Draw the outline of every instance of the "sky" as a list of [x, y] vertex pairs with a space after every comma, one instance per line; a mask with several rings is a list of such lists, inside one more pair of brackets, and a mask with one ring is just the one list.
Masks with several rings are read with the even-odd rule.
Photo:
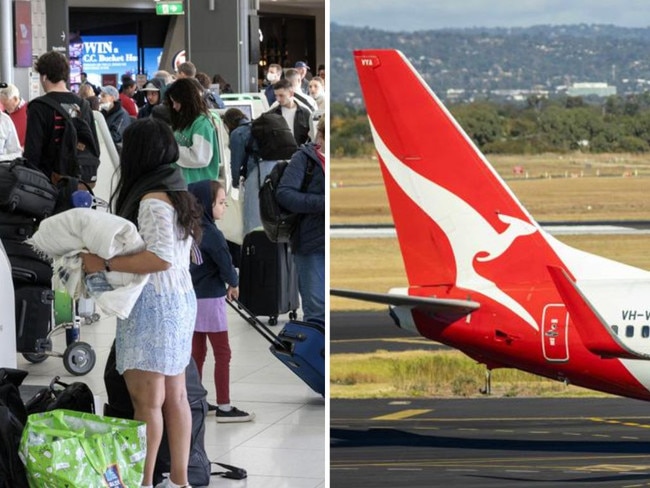
[[650, 0], [388, 0], [330, 0], [330, 17], [332, 22], [346, 26], [369, 27], [391, 31], [410, 31], [449, 28], [480, 27], [524, 27], [543, 24], [611, 24], [624, 27], [650, 27]]

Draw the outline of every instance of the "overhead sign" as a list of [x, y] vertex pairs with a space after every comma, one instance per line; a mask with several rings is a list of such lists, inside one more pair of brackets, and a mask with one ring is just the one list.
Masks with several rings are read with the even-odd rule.
[[138, 51], [136, 35], [106, 35], [102, 36], [83, 36], [83, 50], [81, 56], [81, 71], [86, 72], [90, 82], [96, 85], [103, 83], [101, 75], [110, 74], [115, 74], [117, 79], [124, 74], [134, 74], [138, 72]]
[[165, 2], [161, 1], [156, 3], [156, 15], [184, 15], [184, 6], [182, 1], [174, 2]]

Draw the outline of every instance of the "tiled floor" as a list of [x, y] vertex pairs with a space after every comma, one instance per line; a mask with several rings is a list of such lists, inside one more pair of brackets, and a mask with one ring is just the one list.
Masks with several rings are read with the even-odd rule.
[[[210, 414], [206, 423], [206, 450], [211, 460], [242, 467], [248, 471], [248, 478], [239, 482], [214, 476], [209, 487], [256, 488], [325, 488], [325, 400], [312, 390], [268, 352], [268, 343], [232, 311], [229, 309], [229, 333], [233, 355], [231, 363], [231, 398], [233, 406], [256, 413], [255, 421], [246, 423], [218, 424]], [[54, 375], [60, 375], [63, 381], [85, 381], [104, 404], [106, 400], [103, 372], [108, 352], [114, 336], [115, 324], [114, 319], [105, 319], [91, 325], [82, 326], [80, 339], [92, 345], [97, 354], [97, 364], [89, 374], [79, 377], [69, 376], [60, 358], [51, 357], [41, 364], [30, 364], [19, 355], [17, 367], [30, 371], [24, 385], [47, 385]], [[65, 340], [63, 334], [54, 338], [54, 350], [62, 351]], [[208, 401], [215, 402], [214, 385], [207, 380], [205, 386], [209, 392]], [[211, 377], [213, 362], [206, 362], [204, 373], [206, 377]], [[280, 316], [280, 322], [286, 321], [286, 316]], [[279, 332], [281, 325], [272, 328]]]

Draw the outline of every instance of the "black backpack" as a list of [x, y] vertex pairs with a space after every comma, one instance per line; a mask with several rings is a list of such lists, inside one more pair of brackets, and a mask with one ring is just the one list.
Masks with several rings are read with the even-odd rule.
[[[297, 213], [293, 213], [285, 209], [277, 202], [276, 193], [278, 187], [285, 170], [289, 163], [288, 161], [279, 161], [265, 178], [260, 187], [259, 196], [260, 216], [263, 228], [267, 236], [272, 242], [281, 243], [285, 243], [289, 242], [292, 235], [298, 224], [302, 214]], [[306, 171], [301, 186], [300, 191], [304, 193], [312, 179], [315, 166], [315, 162], [311, 159], [308, 159]]]
[[19, 446], [25, 423], [27, 419], [27, 413], [18, 388], [27, 374], [26, 371], [7, 368], [0, 368], [0, 488], [28, 488], [28, 484], [24, 465], [19, 456]]
[[12, 412], [10, 408], [0, 404], [0, 488], [28, 488], [28, 484], [24, 465], [19, 457], [19, 447], [24, 426]]
[[257, 149], [253, 152], [258, 159], [270, 161], [288, 159], [297, 151], [298, 147], [295, 139], [286, 121], [281, 114], [265, 112], [251, 122], [251, 131], [253, 139], [257, 142]]
[[44, 412], [59, 409], [64, 409], [90, 413], [95, 413], [94, 396], [88, 385], [82, 382], [74, 382], [70, 384], [64, 383], [60, 381], [60, 377], [56, 375], [49, 386], [41, 389], [29, 400], [26, 402], [25, 406], [28, 414]]
[[97, 179], [97, 170], [100, 163], [99, 157], [100, 153], [98, 142], [95, 137], [95, 133], [83, 116], [84, 113], [92, 112], [87, 100], [81, 100], [81, 105], [75, 104], [62, 104], [46, 96], [43, 96], [35, 99], [32, 103], [37, 102], [43, 103], [54, 109], [57, 113], [63, 117], [64, 123], [63, 130], [60, 141], [56, 144], [57, 152], [54, 156], [55, 161], [53, 171], [63, 176], [75, 177], [87, 183], [94, 183]]

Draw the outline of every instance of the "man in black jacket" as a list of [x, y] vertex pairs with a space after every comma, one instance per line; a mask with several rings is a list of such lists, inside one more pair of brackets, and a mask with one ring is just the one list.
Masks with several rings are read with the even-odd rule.
[[[64, 126], [62, 117], [55, 109], [44, 103], [38, 103], [38, 98], [31, 101], [28, 106], [24, 154], [30, 166], [41, 170], [54, 181], [59, 180], [54, 169], [59, 158], [62, 134]], [[59, 103], [65, 108], [70, 107], [72, 112], [82, 117], [88, 124], [92, 132], [97, 147], [99, 147], [92, 111], [88, 102], [69, 91], [66, 85], [69, 75], [69, 63], [63, 54], [54, 51], [50, 51], [40, 56], [35, 64], [35, 71], [39, 73], [41, 85], [45, 93], [41, 98], [47, 97]]]
[[268, 111], [272, 113], [277, 113], [283, 116], [292, 132], [298, 146], [310, 141], [310, 136], [309, 138], [311, 113], [308, 109], [295, 102], [294, 97], [294, 91], [290, 82], [286, 79], [282, 79], [274, 85], [274, 92], [278, 105]]

